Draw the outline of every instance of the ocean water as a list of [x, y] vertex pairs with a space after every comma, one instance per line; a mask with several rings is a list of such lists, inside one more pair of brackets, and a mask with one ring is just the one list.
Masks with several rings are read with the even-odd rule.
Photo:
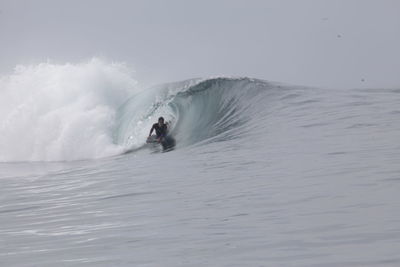
[[[400, 266], [400, 89], [355, 89], [339, 90], [301, 87], [242, 77], [222, 77], [195, 79], [145, 88], [138, 86], [129, 69], [122, 64], [107, 64], [97, 59], [81, 64], [19, 66], [13, 74], [1, 76], [0, 84], [0, 266], [346, 266]], [[171, 133], [178, 142], [174, 150], [167, 152], [144, 144], [151, 125], [161, 114], [171, 123]]]

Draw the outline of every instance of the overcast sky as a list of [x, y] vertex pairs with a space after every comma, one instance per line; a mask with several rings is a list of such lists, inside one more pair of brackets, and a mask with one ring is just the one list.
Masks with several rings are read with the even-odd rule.
[[135, 76], [141, 84], [152, 84], [198, 77], [223, 75], [246, 76], [294, 84], [328, 87], [400, 87], [400, 0], [285, 0], [267, 1], [246, 0], [240, 1], [228, 0], [145, 0], [141, 1], [103, 0], [37, 0], [33, 1], [9, 0], [0, 0], [0, 74], [11, 73], [16, 64], [29, 64], [50, 61], [56, 63], [77, 63], [95, 56], [111, 61], [126, 62], [136, 71]]

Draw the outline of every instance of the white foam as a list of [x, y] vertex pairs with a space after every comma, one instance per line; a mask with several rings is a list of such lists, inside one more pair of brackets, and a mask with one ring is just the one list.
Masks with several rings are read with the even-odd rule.
[[103, 157], [119, 153], [124, 149], [120, 145], [113, 144], [112, 135], [115, 119], [116, 111], [135, 91], [136, 82], [132, 77], [131, 72], [123, 63], [114, 63], [110, 64], [96, 58], [87, 62], [76, 64], [65, 64], [61, 65], [46, 63], [29, 66], [18, 66], [13, 74], [0, 77], [0, 161], [48, 161], [71, 160]]

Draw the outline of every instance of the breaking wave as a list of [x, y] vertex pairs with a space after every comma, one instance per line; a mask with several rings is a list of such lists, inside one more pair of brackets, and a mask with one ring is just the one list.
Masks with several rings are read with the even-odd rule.
[[260, 80], [245, 78], [226, 78], [196, 79], [156, 86], [145, 90], [139, 90], [129, 68], [119, 63], [109, 64], [97, 59], [85, 63], [59, 65], [47, 63], [31, 66], [18, 66], [13, 74], [1, 77], [0, 84], [0, 162], [17, 161], [58, 161], [99, 158], [123, 153], [128, 150], [143, 146], [146, 137], [151, 126], [159, 116], [164, 116], [172, 125], [171, 133], [177, 140], [178, 148], [202, 142], [212, 142], [236, 138], [244, 134], [257, 123], [257, 118], [265, 115], [268, 92], [280, 86]]

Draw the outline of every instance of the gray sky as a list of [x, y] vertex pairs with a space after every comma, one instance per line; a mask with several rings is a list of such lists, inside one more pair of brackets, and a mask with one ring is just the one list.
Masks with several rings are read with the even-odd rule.
[[198, 77], [221, 75], [247, 76], [294, 84], [330, 87], [400, 87], [400, 0], [288, 0], [264, 1], [248, 0], [244, 1], [208, 0], [197, 1], [185, 0], [129, 1], [117, 0], [70, 0], [66, 1], [48, 0], [0, 0], [0, 74], [10, 73], [17, 64], [39, 63], [49, 60], [54, 63], [79, 62], [96, 56], [111, 61], [126, 61], [136, 72], [136, 79], [143, 84], [152, 84]]

